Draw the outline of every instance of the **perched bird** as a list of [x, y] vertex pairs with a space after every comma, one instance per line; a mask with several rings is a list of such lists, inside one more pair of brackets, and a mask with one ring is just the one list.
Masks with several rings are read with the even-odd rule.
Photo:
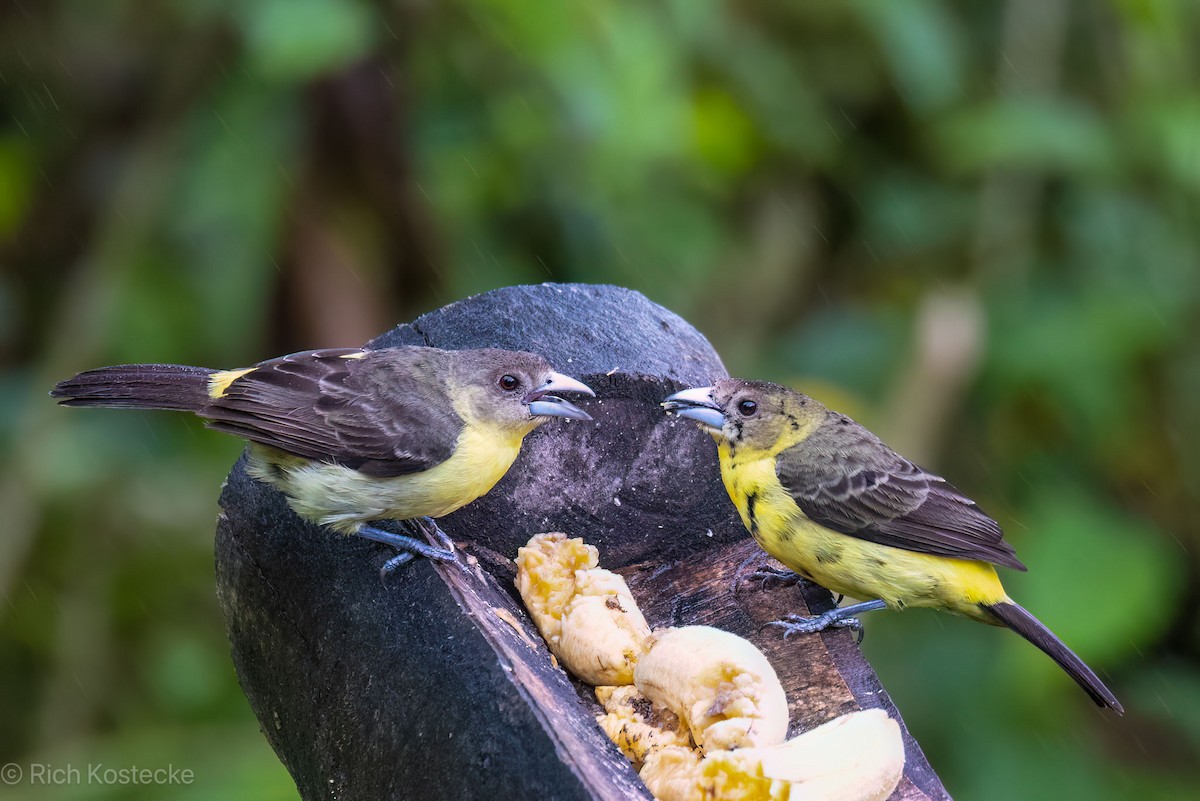
[[789, 569], [835, 593], [867, 600], [810, 618], [795, 616], [774, 623], [789, 633], [813, 632], [836, 625], [857, 627], [856, 614], [882, 608], [930, 607], [957, 613], [977, 621], [1010, 628], [1051, 657], [1101, 706], [1123, 711], [1119, 701], [1089, 667], [1031, 614], [1009, 599], [993, 565], [1025, 570], [997, 524], [954, 486], [903, 458], [857, 422], [798, 392], [766, 382], [725, 379], [710, 387], [689, 389], [667, 397], [663, 408], [695, 421], [717, 441], [723, 482], [746, 527], [760, 546]]
[[50, 393], [63, 405], [163, 409], [193, 412], [212, 428], [250, 440], [248, 473], [281, 491], [297, 515], [337, 531], [387, 543], [402, 551], [385, 566], [385, 572], [411, 560], [413, 553], [441, 560], [454, 560], [453, 545], [432, 520], [425, 521], [444, 548], [368, 525], [375, 520], [443, 517], [488, 492], [513, 464], [525, 436], [550, 417], [591, 420], [587, 413], [552, 393], [594, 394], [585, 384], [556, 372], [537, 354], [492, 349], [451, 351], [425, 347], [375, 349], [326, 349], [286, 355], [245, 369], [221, 370], [175, 365], [142, 364], [107, 367], [84, 372], [58, 384]]

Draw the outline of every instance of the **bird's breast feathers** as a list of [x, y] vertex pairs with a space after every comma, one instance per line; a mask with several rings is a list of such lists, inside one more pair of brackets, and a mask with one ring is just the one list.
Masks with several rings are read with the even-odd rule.
[[748, 530], [762, 548], [788, 568], [832, 591], [860, 599], [882, 599], [894, 608], [929, 606], [940, 606], [977, 618], [977, 602], [992, 603], [1006, 597], [992, 566], [986, 563], [935, 556], [869, 542], [827, 528], [807, 518], [780, 482], [774, 457], [766, 453], [755, 459], [744, 453], [731, 454], [726, 447], [719, 448], [722, 476], [726, 488]]
[[371, 476], [340, 465], [303, 459], [260, 446], [252, 446], [249, 468], [252, 475], [274, 486], [286, 495], [294, 511], [302, 517], [345, 533], [354, 533], [364, 522], [383, 519], [409, 519], [422, 516], [439, 517], [450, 513], [485, 494], [503, 477], [521, 450], [522, 435], [467, 424], [461, 431], [453, 455], [427, 470], [394, 477]]

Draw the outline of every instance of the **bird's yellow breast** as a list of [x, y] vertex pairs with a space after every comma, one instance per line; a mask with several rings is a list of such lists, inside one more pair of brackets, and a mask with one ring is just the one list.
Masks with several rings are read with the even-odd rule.
[[864, 600], [881, 599], [894, 609], [915, 606], [946, 608], [985, 622], [995, 622], [978, 610], [979, 603], [995, 603], [1007, 597], [991, 564], [931, 555], [870, 542], [826, 528], [806, 517], [777, 478], [774, 454], [733, 452], [726, 443], [719, 443], [722, 480], [746, 527], [761, 547], [785, 566], [833, 592]]
[[452, 456], [428, 470], [392, 477], [372, 477], [347, 467], [303, 459], [258, 445], [251, 445], [250, 474], [282, 490], [296, 514], [344, 533], [353, 533], [362, 523], [374, 520], [444, 516], [487, 493], [508, 470], [519, 453], [523, 437], [522, 433], [468, 424], [463, 427]]

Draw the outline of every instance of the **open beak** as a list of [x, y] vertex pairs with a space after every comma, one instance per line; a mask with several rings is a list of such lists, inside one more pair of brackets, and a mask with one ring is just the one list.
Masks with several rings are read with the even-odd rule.
[[722, 430], [726, 421], [725, 415], [712, 397], [714, 387], [701, 387], [682, 391], [669, 396], [661, 405], [668, 412], [673, 412], [680, 417], [694, 420], [711, 433], [716, 433]]
[[526, 395], [524, 399], [532, 416], [557, 417], [579, 420], [592, 420], [592, 416], [553, 393], [566, 392], [577, 393], [595, 397], [595, 393], [586, 385], [579, 381], [563, 374], [551, 372], [546, 383]]

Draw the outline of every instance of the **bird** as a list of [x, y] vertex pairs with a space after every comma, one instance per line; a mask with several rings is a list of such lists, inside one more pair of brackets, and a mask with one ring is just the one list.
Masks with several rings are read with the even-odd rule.
[[[192, 412], [211, 428], [249, 440], [247, 472], [281, 492], [296, 515], [338, 533], [363, 537], [391, 545], [400, 552], [383, 566], [382, 576], [414, 559], [414, 554], [441, 561], [455, 560], [453, 543], [431, 518], [444, 516], [489, 492], [515, 462], [525, 436], [551, 418], [587, 421], [591, 416], [554, 393], [594, 394], [586, 384], [553, 370], [547, 360], [533, 353], [495, 349], [457, 350], [404, 346], [378, 349], [343, 348], [306, 351], [282, 356], [243, 369], [223, 370], [168, 364], [130, 364], [87, 370], [57, 384], [49, 394], [65, 406], [159, 409]], [[380, 520], [417, 520], [443, 547], [370, 525]]]
[[759, 546], [795, 574], [838, 594], [864, 600], [811, 617], [792, 615], [775, 622], [787, 635], [819, 631], [831, 626], [860, 627], [856, 615], [877, 609], [934, 608], [1012, 630], [1051, 657], [1100, 707], [1124, 712], [1120, 702], [1093, 671], [1039, 620], [1006, 595], [995, 566], [1026, 570], [997, 524], [975, 502], [945, 480], [898, 454], [862, 425], [795, 390], [774, 383], [729, 378], [710, 386], [687, 389], [667, 397], [662, 405], [667, 412], [694, 421], [716, 440], [723, 483], [743, 522]]

